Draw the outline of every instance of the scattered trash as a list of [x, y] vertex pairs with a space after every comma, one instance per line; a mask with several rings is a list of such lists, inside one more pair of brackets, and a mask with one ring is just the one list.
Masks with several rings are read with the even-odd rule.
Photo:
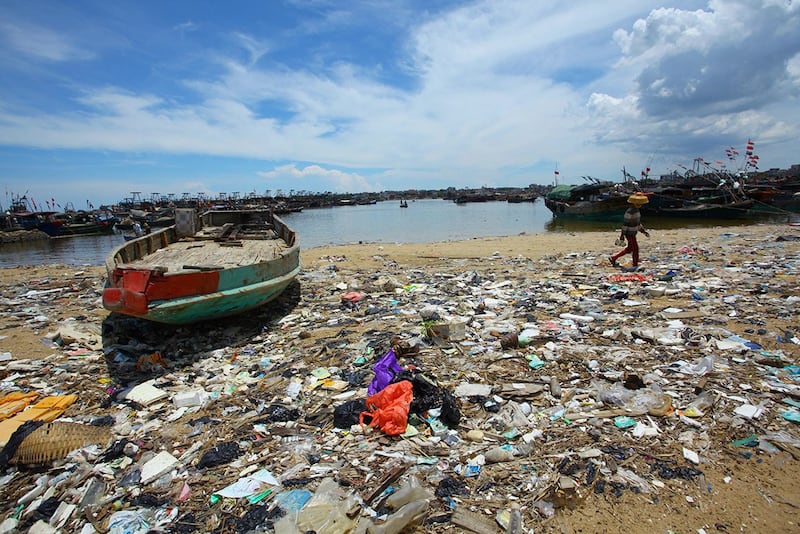
[[0, 433], [5, 447], [0, 453], [0, 486], [7, 497], [0, 532], [36, 528], [42, 531], [175, 532], [398, 532], [405, 528], [421, 531], [527, 532], [564, 510], [631, 492], [655, 500], [671, 493], [686, 499], [685, 480], [704, 488], [688, 496], [700, 506], [712, 481], [700, 469], [726, 454], [742, 461], [770, 456], [800, 459], [800, 363], [794, 350], [800, 330], [796, 324], [798, 255], [785, 241], [770, 247], [770, 262], [750, 258], [751, 241], [728, 235], [720, 247], [747, 250], [746, 260], [728, 269], [712, 258], [711, 246], [674, 248], [632, 273], [597, 269], [600, 260], [588, 253], [548, 259], [531, 277], [529, 259], [497, 255], [469, 262], [444, 259], [438, 268], [401, 271], [385, 250], [378, 258], [385, 267], [369, 273], [324, 265], [300, 274], [301, 289], [250, 315], [196, 328], [154, 325], [128, 317], [108, 317], [99, 332], [58, 318], [59, 301], [69, 295], [91, 311], [103, 281], [81, 273], [68, 282], [8, 283], [2, 295], [3, 307], [20, 318], [20, 328], [35, 329], [54, 355], [31, 359], [1, 351]]

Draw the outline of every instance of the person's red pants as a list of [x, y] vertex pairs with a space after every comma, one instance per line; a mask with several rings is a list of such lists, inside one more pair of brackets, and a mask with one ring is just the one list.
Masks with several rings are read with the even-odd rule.
[[628, 253], [632, 253], [633, 266], [638, 266], [639, 262], [639, 249], [637, 240], [637, 235], [626, 235], [627, 245], [625, 249], [610, 257], [615, 263], [619, 258]]

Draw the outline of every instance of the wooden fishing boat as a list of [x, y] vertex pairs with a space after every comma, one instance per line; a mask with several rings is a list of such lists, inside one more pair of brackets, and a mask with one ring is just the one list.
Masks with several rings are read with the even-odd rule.
[[238, 314], [262, 305], [277, 297], [295, 278], [300, 271], [299, 242], [294, 231], [269, 210], [210, 210], [198, 217], [195, 209], [177, 209], [176, 224], [127, 242], [113, 250], [106, 259], [108, 279], [103, 294], [103, 306], [109, 310], [157, 322], [172, 324], [186, 324]]
[[626, 201], [631, 192], [625, 189], [623, 185], [610, 182], [596, 182], [588, 184], [555, 186], [545, 197], [545, 205], [553, 214], [555, 218], [574, 219], [582, 219], [596, 221], [610, 221], [621, 220], [622, 215], [629, 206]]
[[747, 199], [721, 204], [705, 203], [688, 201], [684, 202], [682, 206], [664, 208], [650, 211], [643, 209], [643, 215], [653, 215], [692, 219], [744, 219], [752, 217], [749, 210], [753, 207], [753, 200]]

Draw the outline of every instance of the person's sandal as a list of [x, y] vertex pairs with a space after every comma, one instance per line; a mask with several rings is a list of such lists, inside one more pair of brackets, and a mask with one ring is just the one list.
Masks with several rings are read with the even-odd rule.
[[612, 266], [617, 267], [617, 262], [614, 258], [610, 257], [609, 256], [609, 261]]

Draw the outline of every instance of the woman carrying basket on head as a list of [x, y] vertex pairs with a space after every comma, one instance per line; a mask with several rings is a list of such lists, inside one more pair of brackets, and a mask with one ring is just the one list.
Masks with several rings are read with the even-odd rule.
[[627, 242], [626, 248], [608, 258], [613, 267], [617, 265], [617, 260], [624, 255], [630, 253], [632, 256], [632, 267], [638, 267], [639, 263], [639, 249], [636, 235], [640, 232], [649, 238], [649, 233], [641, 223], [641, 218], [640, 207], [648, 202], [648, 196], [638, 192], [631, 195], [627, 200], [632, 206], [625, 211], [620, 238], [624, 238]]

